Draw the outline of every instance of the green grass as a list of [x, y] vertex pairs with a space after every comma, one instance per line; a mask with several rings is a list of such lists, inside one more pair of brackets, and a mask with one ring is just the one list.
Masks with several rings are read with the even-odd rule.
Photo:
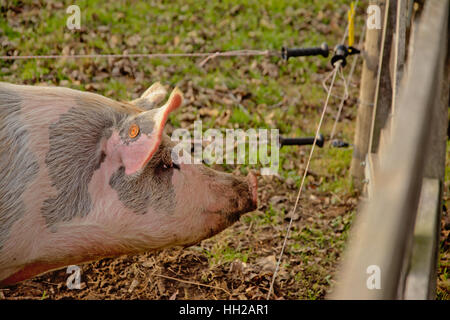
[[251, 249], [243, 250], [237, 249], [231, 246], [227, 243], [218, 243], [210, 250], [203, 250], [208, 258], [210, 265], [221, 264], [236, 261], [234, 260], [239, 260], [245, 263], [248, 261], [249, 255], [251, 255]]
[[[75, 2], [81, 9], [81, 31], [71, 31], [66, 28], [66, 8], [74, 2], [64, 0], [61, 5], [33, 13], [34, 2], [24, 1], [27, 7], [22, 12], [0, 16], [0, 37], [8, 39], [10, 44], [0, 50], [1, 55], [7, 50], [20, 55], [48, 54], [115, 53], [172, 53], [209, 52], [244, 49], [280, 50], [282, 46], [317, 46], [326, 40], [331, 48], [338, 42], [344, 32], [345, 24], [335, 22], [344, 21], [350, 1], [319, 0], [293, 1], [288, 0], [248, 1], [225, 0], [220, 2], [202, 0], [170, 1], [128, 1], [80, 0]], [[169, 87], [177, 85], [184, 91], [193, 89], [193, 102], [186, 103], [186, 109], [170, 115], [170, 122], [176, 129], [186, 123], [178, 117], [188, 112], [197, 117], [202, 108], [217, 108], [217, 116], [203, 118], [203, 131], [209, 128], [239, 128], [245, 131], [250, 128], [276, 128], [285, 136], [314, 136], [326, 94], [320, 82], [330, 70], [329, 59], [318, 57], [291, 59], [286, 63], [275, 57], [235, 57], [213, 59], [202, 68], [198, 65], [201, 59], [184, 58], [164, 59], [105, 59], [0, 61], [0, 80], [19, 84], [51, 84], [92, 91], [119, 100], [130, 100], [136, 98], [153, 82], [158, 81]], [[342, 217], [337, 217], [328, 225], [323, 218], [323, 224], [311, 223], [293, 227], [287, 251], [300, 258], [305, 267], [303, 271], [294, 275], [295, 281], [305, 285], [304, 298], [316, 299], [324, 295], [323, 285], [330, 285], [330, 273], [322, 266], [314, 263], [314, 255], [322, 256], [323, 264], [329, 264], [337, 259], [335, 251], [323, 252], [328, 247], [343, 247], [353, 215], [349, 213]], [[316, 148], [310, 169], [323, 178], [316, 189], [317, 182], [309, 176], [304, 190], [316, 188], [315, 192], [328, 196], [332, 192], [331, 202], [354, 193], [348, 174], [352, 149]], [[228, 263], [238, 259], [246, 263], [257, 254], [250, 248], [241, 248], [230, 241], [218, 242], [204, 252], [211, 265]], [[296, 187], [300, 185], [302, 160], [309, 154], [310, 147], [283, 147], [280, 151], [279, 177], [293, 179]], [[261, 227], [281, 225], [287, 213], [285, 209], [268, 204], [262, 211], [243, 216], [242, 223]], [[354, 124], [346, 122], [338, 126], [339, 137], [347, 141], [352, 142]], [[246, 95], [240, 103], [225, 104], [221, 95], [229, 92]], [[332, 119], [328, 113], [321, 133], [327, 135], [331, 132]], [[243, 175], [251, 169], [259, 169], [260, 165], [241, 165], [239, 169]], [[334, 115], [338, 100], [330, 99], [330, 113]], [[325, 28], [333, 22], [335, 26], [326, 32], [319, 30], [318, 24]], [[222, 164], [225, 171], [233, 171], [237, 166]], [[137, 34], [141, 40], [131, 46], [130, 39]], [[337, 86], [335, 94], [342, 94], [342, 87]], [[364, 18], [362, 14], [358, 21], [361, 26]], [[321, 213], [317, 213], [317, 221], [322, 219]], [[96, 79], [101, 74], [107, 74], [100, 80]], [[228, 121], [220, 122], [228, 114]], [[115, 66], [119, 68], [119, 73], [114, 73]]]
[[267, 211], [266, 209], [263, 214], [255, 215], [249, 218], [259, 225], [269, 224], [276, 225], [283, 221], [285, 214], [285, 210], [281, 208], [280, 212], [273, 208], [272, 204], [269, 203]]

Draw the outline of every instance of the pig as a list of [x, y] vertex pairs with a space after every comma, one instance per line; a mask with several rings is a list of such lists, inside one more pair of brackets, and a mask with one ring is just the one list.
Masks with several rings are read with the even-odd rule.
[[7, 286], [65, 266], [93, 261], [107, 257], [151, 251], [173, 246], [190, 246], [218, 233], [238, 220], [243, 213], [255, 210], [257, 203], [257, 184], [255, 176], [251, 173], [245, 178], [217, 171], [201, 164], [178, 163], [172, 153], [175, 144], [163, 130], [170, 113], [179, 108], [183, 101], [181, 90], [175, 88], [165, 104], [159, 107], [167, 92], [160, 83], [155, 83], [139, 98], [130, 102], [118, 102], [100, 95], [66, 88], [16, 85], [0, 82], [0, 286]]

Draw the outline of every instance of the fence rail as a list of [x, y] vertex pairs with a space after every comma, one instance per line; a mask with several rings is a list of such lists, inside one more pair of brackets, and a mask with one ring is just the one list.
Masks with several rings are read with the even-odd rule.
[[[407, 0], [386, 1], [384, 36], [392, 34], [394, 38], [395, 53], [402, 57], [394, 56], [395, 66], [402, 69], [393, 71], [394, 77], [389, 77], [389, 53], [381, 47], [378, 79], [389, 81], [399, 85], [398, 98], [391, 93], [386, 97], [379, 97], [380, 90], [376, 90], [372, 118], [372, 131], [370, 145], [366, 159], [366, 181], [370, 185], [368, 198], [361, 206], [356, 219], [338, 278], [335, 291], [330, 297], [337, 299], [425, 299], [434, 297], [440, 216], [444, 178], [449, 84], [448, 79], [448, 28], [449, 0], [426, 0], [419, 20], [412, 28], [418, 27], [410, 33], [414, 38], [409, 40], [410, 54], [403, 67], [403, 56], [406, 51], [404, 37], [409, 21], [401, 21], [409, 17], [408, 13], [411, 2]], [[378, 117], [379, 112], [385, 113], [388, 108], [390, 121], [385, 121], [387, 117]], [[390, 37], [384, 39], [384, 44], [392, 42]], [[403, 73], [402, 81], [396, 78]], [[377, 87], [383, 88], [382, 80]], [[395, 22], [402, 24], [396, 27]]]

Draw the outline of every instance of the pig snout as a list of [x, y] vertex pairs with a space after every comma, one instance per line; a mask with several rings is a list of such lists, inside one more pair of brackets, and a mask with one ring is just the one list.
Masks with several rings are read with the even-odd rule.
[[230, 225], [239, 219], [242, 214], [253, 211], [257, 208], [257, 180], [253, 173], [249, 173], [246, 178], [243, 178], [231, 176], [231, 186], [219, 181], [220, 184], [211, 186], [214, 190], [216, 195], [216, 200], [211, 211], [215, 213], [221, 212], [222, 216], [224, 214], [227, 221], [227, 225]]
[[197, 243], [204, 239], [209, 238], [227, 228], [236, 222], [243, 214], [253, 211], [257, 208], [257, 180], [254, 174], [250, 173], [245, 177], [241, 177], [228, 173], [217, 171], [203, 165], [180, 164], [181, 170], [176, 173], [173, 180], [177, 197], [177, 215], [181, 221], [186, 227], [182, 229], [177, 229], [175, 244], [187, 247]]
[[[238, 219], [242, 214], [253, 211], [257, 208], [257, 181], [255, 176], [251, 173], [249, 173], [246, 178], [236, 183], [241, 184], [235, 190], [236, 194], [233, 196], [237, 198], [232, 197], [230, 202], [232, 206], [231, 210], [233, 211], [231, 219], [233, 222]], [[238, 204], [236, 205], [234, 199], [237, 199]]]

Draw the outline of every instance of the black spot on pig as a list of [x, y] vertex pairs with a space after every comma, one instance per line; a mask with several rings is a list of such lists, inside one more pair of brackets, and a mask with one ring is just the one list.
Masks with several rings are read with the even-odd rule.
[[17, 221], [25, 214], [26, 208], [23, 199], [23, 194], [28, 186], [36, 177], [39, 170], [39, 166], [35, 157], [28, 147], [29, 135], [24, 125], [20, 120], [21, 98], [10, 90], [3, 88], [0, 84], [0, 171], [2, 176], [0, 180], [0, 251], [8, 238], [13, 224]]
[[117, 191], [120, 200], [126, 207], [139, 214], [144, 214], [151, 208], [158, 212], [172, 213], [176, 207], [175, 198], [175, 194], [172, 183], [173, 168], [165, 169], [163, 165], [171, 163], [171, 149], [167, 147], [163, 141], [158, 150], [141, 173], [126, 176], [124, 167], [120, 167], [111, 177], [109, 182], [112, 188]]
[[93, 106], [91, 101], [87, 102], [81, 99], [77, 103], [77, 107], [72, 108], [66, 113], [60, 116], [58, 121], [49, 126], [49, 149], [45, 161], [48, 168], [52, 184], [57, 189], [57, 195], [44, 201], [41, 211], [49, 227], [59, 222], [68, 221], [76, 217], [83, 217], [87, 215], [93, 206], [88, 190], [88, 186], [95, 170], [99, 168], [107, 155], [100, 149], [99, 142], [103, 139], [107, 139], [112, 133], [111, 127], [115, 126], [127, 115], [115, 112], [106, 106]]

